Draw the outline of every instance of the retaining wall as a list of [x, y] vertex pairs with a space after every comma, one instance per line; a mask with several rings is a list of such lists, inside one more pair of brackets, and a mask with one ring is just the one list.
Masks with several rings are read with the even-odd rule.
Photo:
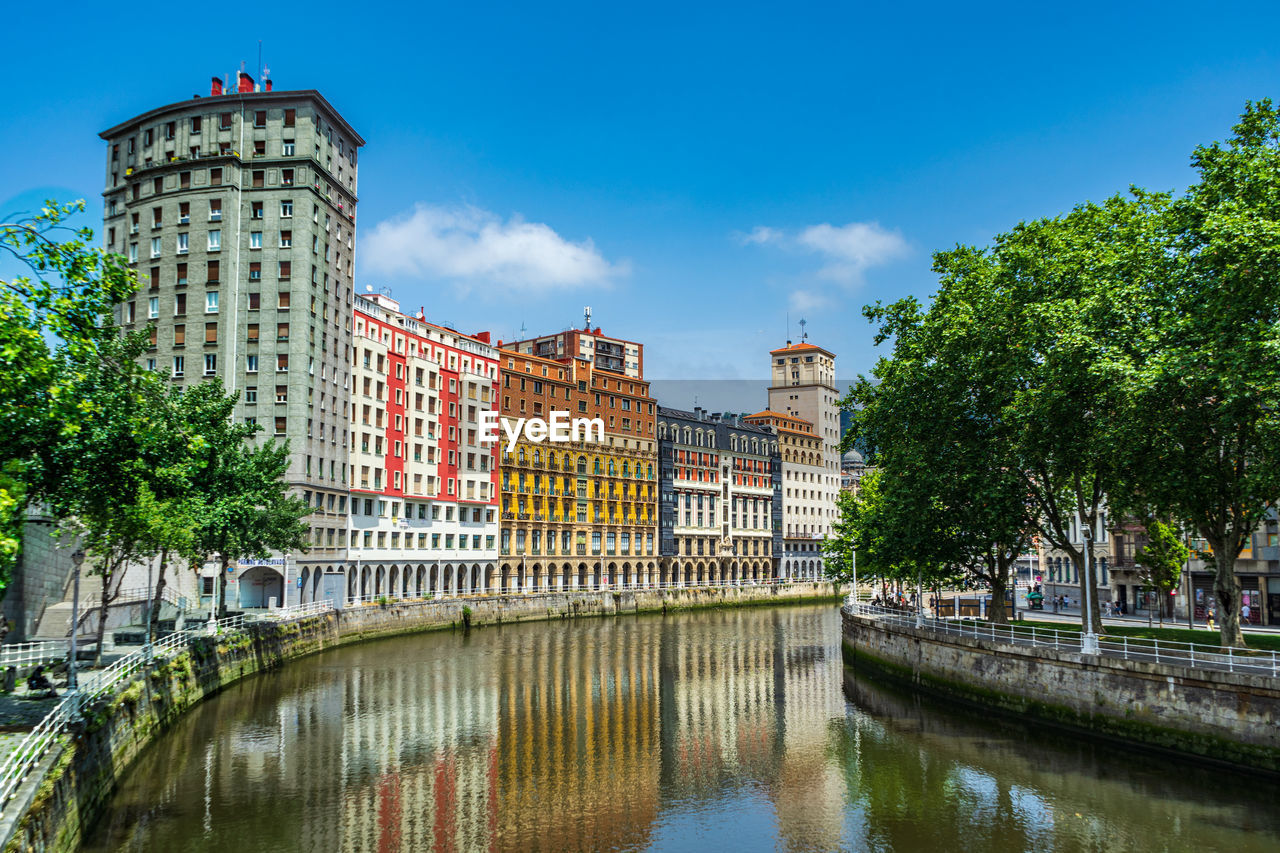
[[89, 709], [84, 722], [68, 735], [65, 747], [52, 750], [4, 810], [0, 828], [5, 853], [76, 850], [83, 835], [101, 813], [119, 779], [144, 747], [192, 706], [236, 680], [325, 649], [377, 637], [441, 629], [566, 618], [835, 600], [839, 594], [830, 582], [770, 587], [577, 592], [440, 601], [415, 601], [374, 604], [328, 612], [286, 623], [252, 622], [246, 629], [217, 637], [195, 637], [185, 652], [156, 663], [148, 678], [141, 675]]
[[1280, 773], [1280, 681], [1269, 677], [1060, 652], [886, 624], [865, 616], [855, 616], [843, 613], [845, 661], [858, 669], [951, 699], [1114, 738], [1199, 757], [1210, 762]]

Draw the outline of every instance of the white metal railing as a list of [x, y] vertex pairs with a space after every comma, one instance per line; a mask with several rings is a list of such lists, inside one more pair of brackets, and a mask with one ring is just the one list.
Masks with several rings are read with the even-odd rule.
[[[1122, 659], [1220, 670], [1237, 673], [1280, 677], [1280, 652], [1181, 642], [1152, 638], [1104, 635], [1098, 637], [1099, 652], [1104, 656]], [[860, 604], [844, 606], [844, 610], [891, 624], [913, 628], [920, 627], [937, 633], [978, 638], [1020, 646], [1030, 646], [1074, 653], [1081, 652], [1081, 633], [1077, 630], [1062, 630], [1015, 623], [1000, 625], [984, 621], [924, 616], [918, 618], [914, 611]]]
[[316, 601], [274, 609], [262, 615], [264, 619], [280, 621], [286, 621], [333, 610], [333, 604], [328, 598]]
[[64, 659], [68, 652], [67, 642], [51, 641], [10, 644], [0, 646], [0, 670], [9, 666], [22, 667], [29, 665]]
[[[135, 587], [120, 590], [112, 600], [110, 605], [126, 604], [144, 602], [153, 597], [154, 593], [153, 588], [145, 587]], [[171, 587], [166, 586], [158, 600], [158, 603], [169, 603], [180, 609], [186, 609], [187, 599], [179, 594]], [[102, 599], [100, 593], [89, 596], [82, 600], [81, 607], [87, 610], [100, 607]]]

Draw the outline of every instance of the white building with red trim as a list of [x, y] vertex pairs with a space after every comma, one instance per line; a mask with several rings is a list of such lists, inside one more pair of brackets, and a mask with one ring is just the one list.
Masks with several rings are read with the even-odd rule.
[[498, 550], [497, 445], [481, 443], [481, 413], [496, 408], [499, 373], [498, 355], [486, 332], [470, 335], [402, 313], [396, 300], [380, 292], [355, 296], [352, 365], [350, 471], [351, 500], [347, 597], [410, 597], [492, 591]]

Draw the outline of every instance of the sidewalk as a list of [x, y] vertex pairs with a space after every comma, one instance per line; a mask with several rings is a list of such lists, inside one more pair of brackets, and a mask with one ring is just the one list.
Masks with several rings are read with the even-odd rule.
[[[1055, 613], [1048, 605], [1044, 611], [1034, 611], [1020, 605], [1017, 611], [1022, 620], [1057, 621], [1079, 624], [1081, 617], [1080, 608], [1076, 607], [1061, 609]], [[1110, 624], [1134, 627], [1146, 627], [1148, 623], [1147, 616], [1143, 615], [1103, 616], [1102, 621], [1104, 625]], [[1280, 626], [1270, 626], [1251, 625], [1243, 627], [1244, 633], [1273, 634], [1280, 634]], [[1181, 619], [1165, 618], [1163, 627], [1187, 630], [1188, 626], [1185, 617]], [[1194, 630], [1202, 630], [1217, 635], [1217, 630], [1210, 632], [1203, 620], [1194, 624]], [[1151, 627], [1162, 627], [1159, 619], [1154, 617], [1151, 621]]]

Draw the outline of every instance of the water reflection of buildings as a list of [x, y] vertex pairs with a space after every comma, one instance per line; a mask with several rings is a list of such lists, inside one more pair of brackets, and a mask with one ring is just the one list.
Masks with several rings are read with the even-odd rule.
[[843, 717], [844, 703], [840, 686], [841, 661], [834, 641], [838, 630], [812, 613], [782, 609], [763, 614], [726, 610], [683, 622], [662, 640], [662, 771], [664, 795], [675, 800], [704, 797], [733, 780], [750, 779], [765, 788], [775, 807], [780, 839], [790, 848], [835, 849], [842, 835], [843, 786], [825, 755], [830, 722]]
[[[690, 798], [748, 795], [773, 803], [783, 846], [808, 849], [840, 846], [842, 792], [824, 758], [830, 722], [843, 716], [836, 628], [810, 611], [721, 611], [652, 619], [588, 620], [477, 631], [465, 643], [449, 638], [408, 638], [342, 650], [333, 658], [316, 658], [232, 689], [234, 702], [209, 702], [202, 796], [173, 789], [158, 797], [166, 801], [207, 804], [206, 826], [220, 833], [237, 823], [278, 839], [280, 848], [341, 851], [440, 850], [634, 850], [649, 847], [666, 810], [678, 811]], [[282, 800], [292, 807], [276, 815]]]

